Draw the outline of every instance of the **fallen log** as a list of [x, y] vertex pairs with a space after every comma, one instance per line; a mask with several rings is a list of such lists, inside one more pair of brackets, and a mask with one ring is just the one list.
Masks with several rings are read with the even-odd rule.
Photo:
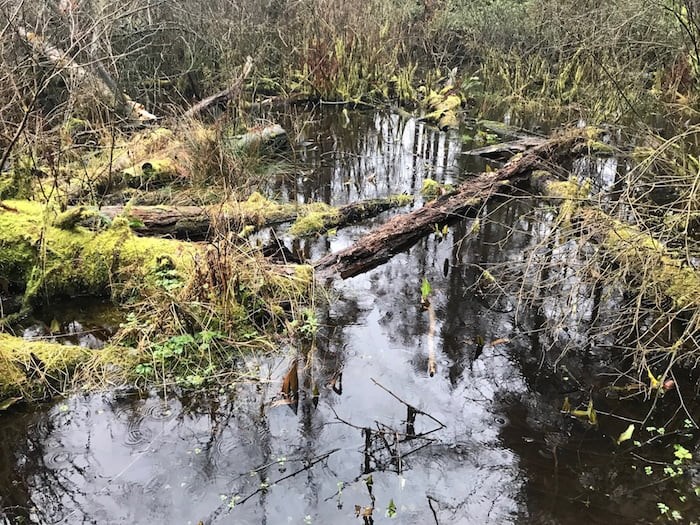
[[[411, 196], [401, 195], [384, 198], [367, 200], [342, 206], [336, 208], [319, 203], [301, 205], [293, 203], [281, 204], [266, 199], [256, 192], [247, 201], [228, 203], [210, 206], [107, 206], [95, 211], [76, 209], [79, 215], [88, 216], [87, 224], [92, 223], [90, 216], [97, 213], [111, 220], [121, 216], [128, 218], [134, 232], [144, 235], [170, 236], [193, 240], [202, 240], [211, 237], [217, 224], [225, 224], [235, 231], [240, 231], [247, 227], [257, 228], [295, 221], [289, 232], [296, 236], [305, 236], [320, 233], [372, 217], [390, 209], [410, 204], [413, 200]], [[66, 224], [69, 228], [81, 221], [66, 220]], [[61, 225], [64, 221], [60, 216], [56, 223]], [[67, 219], [71, 210], [65, 214]]]
[[342, 278], [347, 278], [369, 270], [385, 262], [398, 253], [409, 247], [425, 235], [434, 230], [435, 225], [442, 225], [477, 212], [478, 208], [499, 189], [523, 179], [536, 169], [550, 163], [555, 163], [564, 157], [578, 153], [597, 137], [598, 131], [592, 128], [566, 130], [522, 155], [515, 158], [498, 170], [481, 174], [461, 184], [456, 190], [430, 202], [421, 208], [406, 214], [396, 216], [359, 239], [351, 246], [338, 252], [329, 254], [312, 264], [321, 275], [338, 275]]
[[248, 56], [242, 70], [241, 74], [233, 83], [230, 87], [206, 98], [197, 103], [184, 113], [184, 118], [196, 118], [202, 113], [211, 108], [225, 104], [240, 94], [244, 82], [252, 70], [253, 66], [252, 58]]
[[[69, 204], [76, 204], [87, 195], [102, 196], [124, 188], [162, 187], [173, 181], [180, 180], [186, 181], [192, 178], [190, 155], [191, 147], [170, 129], [161, 127], [144, 130], [134, 135], [126, 142], [115, 143], [111, 160], [99, 159], [78, 170], [84, 172], [83, 176], [72, 180], [66, 190], [66, 197]], [[288, 146], [287, 132], [277, 124], [254, 129], [244, 134], [231, 138], [226, 145], [237, 154], [276, 152]], [[203, 144], [212, 143], [218, 139], [213, 130], [199, 126], [191, 126], [189, 135], [192, 141]]]
[[532, 148], [540, 145], [544, 143], [546, 139], [538, 137], [532, 136], [508, 142], [476, 148], [462, 153], [466, 155], [478, 156], [493, 160], [502, 161], [506, 161], [514, 155], [518, 153], [523, 153]]

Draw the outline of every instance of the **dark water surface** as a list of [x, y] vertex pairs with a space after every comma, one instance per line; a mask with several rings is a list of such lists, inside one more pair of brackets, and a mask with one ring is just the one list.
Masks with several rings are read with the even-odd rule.
[[[246, 366], [249, 378], [228, 391], [182, 399], [112, 393], [78, 395], [24, 412], [0, 413], [0, 511], [7, 523], [124, 524], [355, 524], [654, 523], [662, 521], [659, 501], [682, 513], [684, 524], [700, 514], [700, 504], [692, 489], [700, 483], [695, 459], [682, 475], [669, 480], [661, 471], [673, 458], [673, 444], [682, 443], [697, 457], [695, 432], [657, 439], [634, 455], [614, 441], [630, 422], [615, 415], [643, 419], [649, 404], [625, 403], [597, 389], [593, 395], [599, 414], [598, 427], [559, 411], [566, 396], [576, 405], [586, 403], [591, 389], [610, 381], [597, 375], [606, 359], [592, 349], [562, 358], [565, 373], [555, 374], [542, 349], [580, 340], [575, 325], [562, 330], [559, 340], [541, 328], [559, 322], [561, 309], [573, 309], [570, 297], [552, 297], [531, 311], [517, 307], [518, 289], [499, 290], [482, 280], [484, 268], [497, 275], [510, 273], [526, 282], [531, 255], [551, 227], [556, 213], [524, 195], [514, 199], [495, 198], [473, 219], [458, 220], [445, 235], [436, 233], [368, 274], [333, 284], [328, 305], [321, 308], [321, 327], [311, 359], [299, 371], [301, 394], [297, 410], [279, 403], [280, 383], [297, 351], [291, 348], [285, 357], [250, 359]], [[335, 204], [394, 193], [417, 193], [425, 176], [454, 183], [483, 168], [484, 162], [464, 154], [458, 133], [445, 134], [392, 114], [350, 113], [350, 123], [340, 111], [307, 116], [298, 153], [304, 168], [295, 180], [280, 181], [274, 192], [297, 200], [323, 200]], [[296, 245], [310, 259], [345, 246], [371, 226], [366, 223]], [[622, 166], [611, 158], [578, 165], [578, 173], [596, 174], [600, 187], [613, 187]], [[677, 393], [669, 393], [662, 401], [668, 418], [646, 421], [646, 426], [664, 426], [679, 406]], [[424, 277], [432, 284], [433, 330], [429, 312], [420, 305], [420, 284]], [[582, 290], [578, 307], [584, 320], [593, 308]], [[639, 426], [635, 438], [644, 441], [658, 435]], [[567, 258], [565, 245], [553, 249], [554, 257]], [[433, 377], [428, 373], [431, 353], [438, 368]], [[688, 418], [698, 416], [696, 406], [687, 402]]]

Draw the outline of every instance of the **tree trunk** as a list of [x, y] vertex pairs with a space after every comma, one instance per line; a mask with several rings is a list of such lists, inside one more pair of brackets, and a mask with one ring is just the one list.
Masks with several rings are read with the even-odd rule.
[[495, 171], [483, 173], [463, 183], [453, 192], [445, 195], [412, 212], [397, 216], [362, 237], [350, 247], [335, 253], [329, 254], [314, 263], [315, 270], [328, 275], [338, 274], [341, 278], [347, 278], [367, 271], [385, 262], [398, 253], [408, 248], [438, 225], [445, 224], [477, 212], [481, 205], [497, 191], [526, 177], [534, 170], [548, 163], [555, 163], [561, 158], [579, 153], [586, 144], [597, 136], [597, 131], [588, 128], [566, 131], [553, 137]]
[[216, 224], [226, 223], [236, 231], [250, 225], [256, 228], [295, 221], [291, 230], [294, 235], [303, 236], [321, 233], [375, 216], [390, 209], [406, 205], [412, 203], [412, 198], [407, 196], [397, 196], [363, 201], [334, 208], [317, 204], [279, 204], [265, 199], [257, 193], [247, 201], [223, 204], [205, 207], [193, 206], [109, 206], [100, 208], [99, 213], [111, 219], [120, 216], [127, 216], [131, 221], [133, 230], [139, 234], [169, 236], [194, 240], [210, 238], [216, 229]]

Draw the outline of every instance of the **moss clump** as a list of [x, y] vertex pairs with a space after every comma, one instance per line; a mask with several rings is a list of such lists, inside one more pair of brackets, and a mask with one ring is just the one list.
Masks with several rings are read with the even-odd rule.
[[268, 199], [258, 192], [253, 192], [247, 200], [230, 204], [223, 211], [236, 215], [240, 215], [241, 223], [248, 223], [252, 222], [257, 225], [270, 224], [277, 222], [285, 222], [296, 216], [298, 206], [293, 204], [281, 204]]
[[73, 346], [66, 346], [54, 343], [34, 341], [28, 341], [5, 334], [0, 333], [0, 402], [10, 397], [20, 396], [29, 400], [45, 397], [46, 394], [55, 394], [65, 389], [76, 367], [90, 360], [94, 352], [84, 348]]
[[433, 199], [438, 197], [446, 193], [453, 191], [453, 187], [448, 184], [441, 184], [433, 179], [427, 178], [423, 180], [420, 194], [427, 199]]
[[444, 90], [439, 93], [429, 89], [423, 103], [426, 110], [423, 120], [435, 125], [442, 130], [459, 128], [459, 123], [458, 112], [462, 104], [461, 98], [457, 95], [452, 93], [448, 90]]
[[307, 208], [302, 216], [301, 214], [292, 225], [289, 230], [292, 235], [302, 236], [325, 231], [327, 229], [337, 221], [339, 217], [339, 213], [337, 209], [324, 203], [314, 203]]
[[146, 185], [152, 185], [161, 186], [177, 178], [180, 174], [177, 164], [170, 158], [152, 158], [140, 163], [125, 169], [122, 172], [123, 179], [127, 186], [132, 187], [140, 187]]

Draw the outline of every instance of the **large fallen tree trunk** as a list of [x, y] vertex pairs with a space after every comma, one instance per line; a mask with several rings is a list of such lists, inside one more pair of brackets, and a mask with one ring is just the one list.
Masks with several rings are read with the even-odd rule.
[[[0, 212], [0, 282], [9, 292], [23, 292], [23, 314], [29, 311], [33, 305], [59, 297], [82, 295], [110, 295], [116, 299], [132, 299], [174, 284], [183, 285], [202, 268], [208, 256], [208, 247], [171, 239], [141, 237], [132, 232], [126, 219], [115, 220], [109, 229], [95, 232], [79, 227], [66, 227], [70, 222], [60, 215], [53, 220], [54, 213], [37, 202], [21, 201], [7, 201], [10, 210]], [[269, 267], [269, 280], [274, 282], [278, 273], [287, 281], [281, 269]], [[242, 269], [248, 259], [242, 256], [235, 261]]]
[[107, 206], [100, 209], [98, 213], [111, 219], [121, 216], [129, 218], [133, 230], [140, 234], [149, 235], [165, 235], [193, 240], [209, 239], [216, 230], [216, 225], [221, 224], [226, 225], [227, 229], [241, 230], [247, 226], [260, 227], [292, 222], [291, 233], [298, 236], [311, 235], [340, 227], [375, 216], [390, 209], [410, 204], [413, 197], [403, 195], [363, 201], [334, 208], [320, 203], [303, 204], [281, 204], [270, 201], [256, 193], [248, 201], [228, 203], [205, 207], [195, 206]]
[[315, 262], [314, 267], [322, 274], [335, 274], [347, 278], [369, 270], [385, 262], [397, 253], [407, 248], [434, 229], [435, 225], [445, 224], [473, 213], [499, 189], [525, 178], [534, 170], [581, 152], [597, 135], [597, 131], [589, 128], [564, 131], [524, 154], [515, 158], [498, 170], [481, 174], [463, 183], [454, 191], [441, 197], [410, 213], [397, 216], [365, 235], [348, 248], [328, 255]]

